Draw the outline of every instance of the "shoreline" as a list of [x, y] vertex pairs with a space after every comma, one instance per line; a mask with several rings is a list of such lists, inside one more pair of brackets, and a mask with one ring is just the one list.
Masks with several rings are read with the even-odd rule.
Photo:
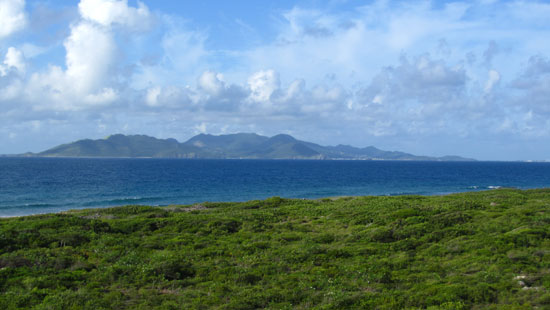
[[236, 157], [218, 158], [191, 158], [169, 157], [124, 157], [120, 156], [116, 157], [108, 156], [33, 156], [14, 154], [0, 154], [0, 159], [4, 158], [17, 159], [27, 158], [30, 159], [96, 159], [100, 160], [107, 159], [115, 159], [126, 160], [130, 159], [143, 160], [178, 160], [199, 161], [203, 160], [210, 161], [248, 161], [246, 160], [255, 161], [322, 161], [362, 161], [367, 162], [371, 161], [376, 162], [423, 162], [446, 163], [469, 163], [473, 162], [482, 163], [550, 163], [550, 160], [546, 159], [507, 160], [485, 159], [461, 160], [457, 160], [403, 159], [366, 158], [258, 158], [246, 157], [240, 158]]
[[550, 189], [550, 187], [526, 188], [525, 189], [512, 187], [492, 186], [488, 186], [487, 188], [481, 189], [476, 188], [467, 191], [427, 194], [413, 194], [415, 193], [376, 195], [345, 195], [327, 196], [315, 198], [292, 198], [276, 196], [273, 196], [262, 199], [254, 199], [238, 201], [204, 201], [185, 204], [179, 204], [175, 203], [163, 205], [139, 204], [123, 204], [104, 206], [94, 206], [79, 208], [68, 209], [57, 211], [36, 213], [21, 215], [0, 215], [0, 220], [5, 219], [28, 217], [53, 214], [68, 214], [81, 211], [84, 212], [92, 210], [99, 210], [132, 206], [150, 207], [157, 208], [182, 207], [191, 208], [198, 205], [211, 204], [218, 204], [233, 203], [238, 204], [256, 201], [265, 201], [272, 198], [278, 198], [290, 201], [296, 200], [297, 201], [336, 201], [342, 199], [353, 199], [369, 197], [394, 197], [417, 196], [428, 198], [429, 197], [439, 197], [472, 193], [478, 193], [502, 190], [513, 190], [522, 191]]

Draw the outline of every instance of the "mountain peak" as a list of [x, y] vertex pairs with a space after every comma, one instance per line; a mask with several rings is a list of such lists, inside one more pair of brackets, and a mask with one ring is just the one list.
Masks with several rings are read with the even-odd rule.
[[140, 134], [134, 135], [127, 135], [119, 133], [111, 135], [110, 135], [105, 138], [104, 140], [110, 140], [129, 139], [151, 139], [162, 140], [150, 136], [144, 135], [138, 135]]
[[293, 137], [287, 134], [279, 134], [270, 138], [270, 141], [275, 142], [284, 142], [282, 143], [294, 142], [298, 141]]
[[117, 134], [113, 134], [106, 137], [104, 140], [111, 140], [121, 138], [125, 138], [126, 136], [126, 135], [118, 133]]

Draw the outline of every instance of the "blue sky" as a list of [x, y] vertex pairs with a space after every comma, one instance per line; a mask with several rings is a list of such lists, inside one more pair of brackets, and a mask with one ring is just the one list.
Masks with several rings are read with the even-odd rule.
[[280, 1], [153, 1], [87, 0], [74, 1], [0, 0], [0, 153], [37, 152], [58, 144], [85, 138], [101, 138], [114, 133], [143, 134], [183, 141], [198, 133], [223, 134], [241, 132], [254, 132], [266, 135], [288, 133], [298, 138], [326, 145], [347, 144], [362, 147], [372, 145], [388, 150], [399, 150], [421, 155], [459, 155], [481, 159], [510, 160], [550, 160], [550, 3], [541, 1]]

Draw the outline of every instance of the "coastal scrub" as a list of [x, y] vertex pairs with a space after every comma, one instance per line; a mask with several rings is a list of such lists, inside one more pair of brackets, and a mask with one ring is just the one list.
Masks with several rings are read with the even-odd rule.
[[303, 200], [274, 197], [266, 200], [237, 203], [204, 203], [199, 205], [161, 207], [129, 206], [0, 219], [0, 307], [9, 309], [398, 309], [550, 309], [550, 189], [526, 190], [501, 189], [441, 196], [345, 197], [335, 199]]

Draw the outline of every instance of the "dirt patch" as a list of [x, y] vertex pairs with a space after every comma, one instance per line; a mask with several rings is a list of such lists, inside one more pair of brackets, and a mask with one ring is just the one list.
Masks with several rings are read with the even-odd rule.
[[165, 210], [172, 212], [189, 212], [193, 211], [204, 210], [208, 209], [208, 208], [200, 204], [196, 204], [189, 207], [173, 206], [166, 207]]
[[86, 219], [116, 219], [117, 217], [111, 214], [104, 214], [97, 213], [93, 214], [84, 216], [81, 216], [81, 218]]

